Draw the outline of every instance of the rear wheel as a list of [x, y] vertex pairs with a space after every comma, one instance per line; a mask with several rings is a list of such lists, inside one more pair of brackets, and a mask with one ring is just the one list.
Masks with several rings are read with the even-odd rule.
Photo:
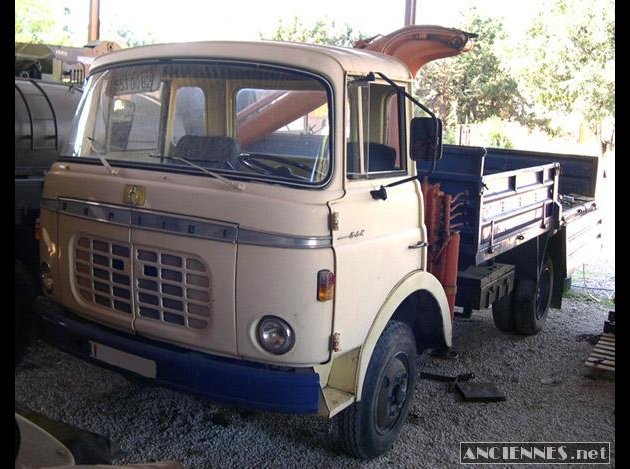
[[407, 417], [412, 398], [416, 377], [416, 359], [417, 353], [414, 335], [408, 325], [399, 321], [390, 321], [378, 341], [369, 363], [363, 387], [362, 400], [352, 405], [339, 416], [339, 433], [344, 450], [357, 458], [372, 459], [390, 449], [401, 431]]
[[515, 284], [514, 299], [514, 310], [515, 328], [516, 332], [525, 335], [532, 335], [536, 334], [542, 330], [546, 321], [551, 301], [551, 296], [553, 288], [553, 264], [551, 258], [547, 256], [537, 282], [533, 280], [523, 279], [519, 281]]
[[510, 333], [515, 331], [515, 315], [513, 305], [513, 293], [504, 296], [492, 304], [492, 312], [495, 326], [502, 332]]

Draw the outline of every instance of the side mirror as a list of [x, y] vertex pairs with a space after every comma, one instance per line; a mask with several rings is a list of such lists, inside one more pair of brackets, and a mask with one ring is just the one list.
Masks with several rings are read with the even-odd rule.
[[411, 122], [411, 135], [410, 156], [413, 161], [439, 161], [442, 157], [442, 120], [430, 117], [414, 117]]
[[115, 99], [113, 105], [113, 109], [111, 117], [111, 132], [110, 147], [114, 150], [125, 150], [127, 146], [132, 125], [135, 108], [135, 104], [132, 100]]

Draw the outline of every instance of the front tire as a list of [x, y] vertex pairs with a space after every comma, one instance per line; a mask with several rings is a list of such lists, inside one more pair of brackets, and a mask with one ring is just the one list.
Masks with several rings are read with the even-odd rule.
[[378, 340], [368, 366], [363, 386], [362, 399], [343, 411], [339, 418], [339, 434], [344, 450], [355, 457], [362, 459], [372, 459], [382, 454], [392, 447], [406, 421], [412, 399], [416, 378], [416, 366], [417, 352], [414, 335], [409, 326], [403, 322], [392, 320], [388, 324]]

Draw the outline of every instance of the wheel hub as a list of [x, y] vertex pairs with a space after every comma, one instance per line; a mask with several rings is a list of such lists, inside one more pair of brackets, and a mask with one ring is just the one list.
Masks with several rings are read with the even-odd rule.
[[403, 357], [395, 356], [390, 361], [383, 376], [380, 389], [377, 400], [376, 425], [378, 430], [383, 431], [389, 430], [397, 422], [408, 396], [408, 373], [407, 364]]

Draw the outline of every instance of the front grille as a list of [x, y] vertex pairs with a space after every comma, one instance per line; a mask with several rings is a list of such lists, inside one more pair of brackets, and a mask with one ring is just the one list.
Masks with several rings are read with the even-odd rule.
[[[211, 278], [206, 264], [196, 256], [153, 248], [137, 246], [133, 248], [128, 244], [85, 235], [80, 235], [74, 245], [74, 264], [76, 287], [83, 300], [121, 313], [131, 315], [135, 301], [136, 315], [165, 323], [169, 325], [195, 329], [204, 329], [208, 326], [211, 314]], [[135, 273], [136, 283], [132, 285], [132, 266]], [[133, 267], [131, 256], [133, 250]]]
[[74, 250], [74, 262], [76, 286], [79, 293], [83, 300], [111, 309], [121, 313], [131, 315], [132, 310], [130, 272], [130, 246], [124, 243], [114, 242], [87, 236], [82, 236], [76, 239]]
[[208, 270], [204, 262], [192, 255], [159, 250], [146, 247], [136, 247], [135, 252], [135, 265], [137, 281], [137, 293], [136, 300], [138, 307], [138, 314], [143, 317], [162, 321], [169, 324], [197, 329], [203, 329], [207, 327], [211, 312], [210, 302], [211, 294], [211, 284]]

